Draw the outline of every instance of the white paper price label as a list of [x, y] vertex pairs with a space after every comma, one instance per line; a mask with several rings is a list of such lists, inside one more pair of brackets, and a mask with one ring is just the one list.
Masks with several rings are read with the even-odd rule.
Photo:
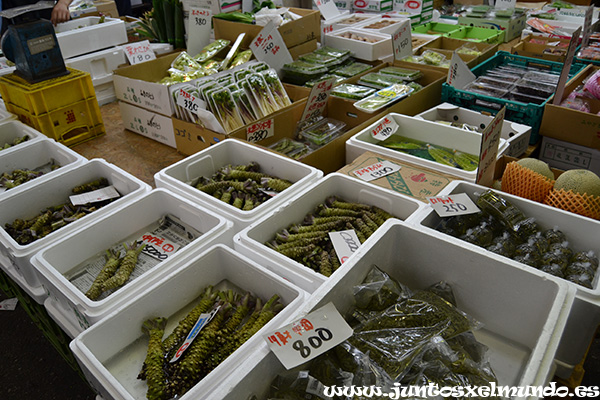
[[191, 94], [183, 89], [179, 89], [179, 94], [176, 99], [176, 104], [189, 111], [195, 114], [198, 114], [200, 109], [205, 109], [205, 105], [203, 100], [196, 97]]
[[397, 131], [399, 127], [393, 118], [389, 117], [384, 117], [371, 131], [372, 138], [382, 141], [386, 139], [392, 135]]
[[151, 48], [148, 40], [143, 40], [145, 41], [136, 42], [132, 44], [128, 44], [123, 46], [124, 51], [130, 64], [133, 65], [152, 60], [157, 58]]
[[0, 302], [0, 310], [6, 311], [10, 311], [15, 310], [16, 306], [17, 306], [18, 300], [17, 298], [9, 298], [11, 299], [7, 299]]
[[515, 9], [517, 0], [496, 0], [495, 3], [494, 8], [499, 9]]
[[350, 337], [354, 333], [352, 329], [336, 309], [333, 303], [329, 303], [300, 319], [264, 336], [271, 350], [288, 370], [304, 363], [324, 353]]
[[567, 53], [556, 88], [554, 96], [553, 105], [559, 105], [562, 101], [564, 91], [573, 60], [575, 53], [575, 51], [578, 46], [579, 38], [582, 32], [582, 28], [581, 26], [573, 33], [568, 46]]
[[484, 186], [491, 186], [493, 182], [493, 178], [501, 133], [506, 109], [504, 106], [496, 115], [490, 124], [485, 129], [482, 134], [476, 182], [477, 183]]
[[588, 46], [590, 36], [592, 32], [592, 24], [591, 26], [593, 16], [594, 8], [595, 7], [592, 6], [588, 7], [585, 13], [583, 29], [583, 36], [581, 44], [582, 48], [584, 48]]
[[451, 61], [450, 67], [448, 72], [447, 81], [448, 85], [452, 86], [457, 89], [461, 89], [476, 79], [476, 77], [465, 63], [455, 51], [452, 56]]
[[187, 49], [188, 53], [194, 56], [200, 52], [210, 41], [211, 30], [212, 12], [209, 8], [203, 8], [191, 7], [189, 14], [187, 35], [188, 39], [187, 44]]
[[401, 166], [398, 165], [386, 160], [373, 164], [369, 166], [352, 171], [353, 174], [362, 180], [367, 181], [367, 182], [381, 178], [396, 172], [400, 170]]
[[408, 20], [402, 23], [401, 23], [397, 30], [392, 34], [392, 42], [394, 54], [394, 59], [399, 60], [407, 56], [412, 55], [412, 38], [410, 20]]
[[184, 342], [170, 361], [172, 363], [178, 360], [186, 349], [187, 349], [203, 328], [209, 323], [220, 308], [219, 306], [209, 313], [202, 313], [186, 338]]
[[445, 196], [435, 196], [427, 198], [433, 208], [440, 217], [445, 217], [470, 214], [476, 213], [480, 211], [476, 204], [464, 193]]
[[315, 5], [316, 5], [324, 19], [327, 20], [339, 16], [340, 12], [335, 4], [333, 0], [314, 0]]
[[180, 245], [167, 239], [163, 237], [154, 235], [150, 232], [146, 232], [139, 240], [145, 244], [142, 252], [160, 261], [164, 261], [180, 249]]
[[257, 122], [252, 124], [248, 127], [246, 131], [247, 141], [252, 142], [257, 142], [270, 137], [274, 136], [274, 119], [269, 119], [269, 120]]
[[315, 83], [309, 95], [308, 100], [299, 123], [300, 127], [308, 121], [319, 116], [321, 116], [327, 104], [328, 98], [335, 82], [335, 78], [329, 78]]
[[70, 196], [70, 200], [73, 205], [82, 205], [108, 200], [114, 198], [120, 197], [120, 195], [115, 188], [111, 185], [97, 190], [77, 195]]
[[329, 234], [330, 239], [340, 262], [342, 264], [359, 248], [361, 244], [354, 230], [350, 228], [350, 230], [331, 232]]
[[293, 60], [278, 29], [272, 21], [265, 26], [253, 40], [250, 45], [252, 52], [257, 59], [266, 63], [273, 68], [279, 73], [284, 64], [291, 63]]

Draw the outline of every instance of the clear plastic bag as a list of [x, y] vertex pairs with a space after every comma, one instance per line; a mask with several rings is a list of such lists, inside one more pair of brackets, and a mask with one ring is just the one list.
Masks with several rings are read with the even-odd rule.
[[395, 304], [400, 299], [409, 297], [411, 293], [409, 289], [395, 280], [391, 279], [389, 275], [375, 265], [369, 272], [362, 283], [353, 287], [353, 292], [357, 307], [361, 309], [367, 309], [373, 311], [382, 311]]

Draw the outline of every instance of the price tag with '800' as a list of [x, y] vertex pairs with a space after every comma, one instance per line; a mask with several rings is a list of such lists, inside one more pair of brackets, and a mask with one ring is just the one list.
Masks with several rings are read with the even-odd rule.
[[308, 361], [336, 346], [350, 337], [354, 333], [352, 329], [336, 309], [333, 303], [328, 304], [296, 321], [264, 336], [270, 348], [287, 369], [291, 369]]
[[445, 217], [470, 214], [476, 213], [480, 211], [476, 204], [470, 199], [468, 195], [463, 193], [446, 196], [435, 196], [427, 198], [433, 208], [440, 217]]

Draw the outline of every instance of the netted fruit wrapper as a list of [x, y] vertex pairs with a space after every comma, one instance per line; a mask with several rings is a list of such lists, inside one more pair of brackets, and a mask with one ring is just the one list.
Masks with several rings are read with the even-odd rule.
[[538, 202], [543, 202], [553, 187], [554, 181], [547, 178], [540, 174], [522, 166], [516, 162], [510, 162], [507, 165], [503, 174], [501, 187], [504, 192], [528, 199]]
[[600, 219], [600, 197], [586, 194], [581, 194], [570, 191], [565, 191], [564, 189], [554, 190], [553, 188], [543, 202], [548, 205], [594, 219]]

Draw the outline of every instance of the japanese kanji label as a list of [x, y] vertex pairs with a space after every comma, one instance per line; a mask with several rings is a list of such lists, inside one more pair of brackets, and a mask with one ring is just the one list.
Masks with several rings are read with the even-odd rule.
[[148, 40], [143, 40], [145, 41], [136, 42], [132, 44], [123, 45], [123, 49], [130, 64], [133, 65], [152, 60], [157, 58], [151, 48]]
[[440, 217], [445, 217], [469, 214], [476, 213], [480, 211], [476, 204], [464, 193], [463, 193], [446, 196], [435, 196], [427, 198], [433, 208]]

